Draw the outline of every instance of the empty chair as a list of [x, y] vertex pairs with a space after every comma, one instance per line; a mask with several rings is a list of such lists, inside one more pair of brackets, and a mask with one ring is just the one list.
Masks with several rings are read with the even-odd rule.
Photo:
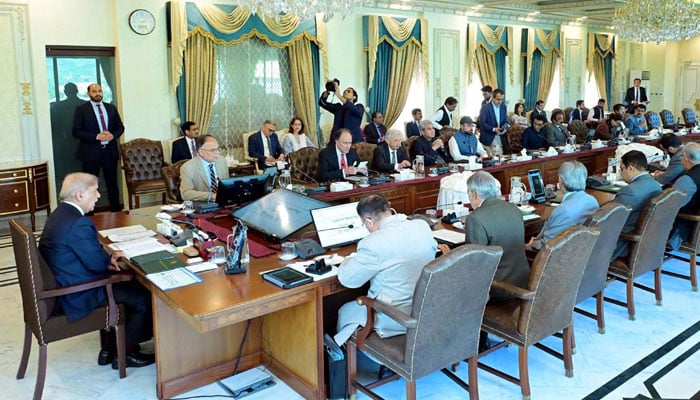
[[377, 145], [372, 143], [362, 142], [357, 142], [352, 144], [352, 147], [357, 153], [360, 161], [371, 161], [373, 157], [374, 150]]
[[511, 125], [507, 132], [507, 136], [508, 146], [511, 153], [519, 153], [522, 149], [522, 135], [525, 129], [519, 125]]
[[[580, 283], [589, 257], [599, 234], [596, 228], [576, 226], [568, 228], [546, 243], [537, 255], [532, 266], [528, 283], [525, 289], [504, 282], [494, 281], [493, 285], [518, 300], [487, 305], [484, 315], [482, 329], [519, 346], [519, 378], [513, 377], [479, 362], [479, 367], [509, 381], [520, 385], [523, 397], [529, 400], [530, 394], [528, 363], [528, 347], [563, 329], [563, 355], [554, 354], [564, 360], [566, 376], [573, 377], [572, 344], [572, 314]], [[505, 342], [495, 348], [504, 346]]]
[[[47, 353], [49, 343], [94, 331], [112, 328], [116, 329], [118, 361], [120, 378], [125, 378], [125, 353], [124, 310], [122, 306], [115, 303], [111, 284], [130, 279], [128, 275], [116, 274], [109, 277], [72, 286], [57, 288], [53, 273], [39, 254], [34, 236], [19, 221], [11, 220], [10, 227], [24, 313], [25, 335], [22, 355], [16, 379], [24, 378], [30, 354], [32, 335], [36, 338], [39, 346], [39, 362], [33, 400], [41, 399], [46, 375]], [[83, 318], [74, 322], [69, 322], [63, 313], [53, 313], [57, 302], [57, 297], [103, 286], [107, 292], [108, 305], [99, 307]]]
[[665, 110], [661, 110], [660, 115], [661, 120], [663, 128], [666, 129], [672, 129], [676, 126], [676, 121], [674, 117], [672, 112], [669, 110], [663, 109]]
[[288, 155], [288, 161], [290, 165], [291, 175], [294, 182], [316, 182], [315, 178], [318, 174], [318, 159], [320, 150], [315, 147], [304, 147]]
[[[356, 381], [356, 352], [358, 348], [406, 379], [406, 399], [416, 399], [416, 380], [437, 370], [441, 370], [457, 383], [469, 391], [471, 400], [478, 399], [476, 359], [481, 321], [491, 284], [502, 253], [501, 247], [464, 245], [446, 255], [436, 259], [424, 267], [414, 292], [411, 314], [407, 315], [399, 309], [381, 302], [363, 297], [357, 300], [368, 307], [367, 324], [348, 341], [348, 379], [350, 396], [355, 396], [357, 388], [371, 396], [375, 395], [369, 389]], [[376, 311], [382, 312], [407, 327], [407, 334], [383, 339], [376, 335], [373, 328], [374, 315]], [[469, 357], [469, 387], [446, 368]]]
[[567, 126], [571, 134], [576, 136], [577, 140], [577, 143], [581, 144], [585, 143], [588, 136], [588, 129], [583, 121], [579, 120], [574, 120]]
[[649, 129], [662, 129], [663, 127], [663, 123], [662, 125], [661, 119], [658, 113], [652, 111], [648, 111], [644, 114], [648, 125]]
[[180, 170], [183, 164], [190, 160], [185, 159], [177, 162], [175, 164], [163, 166], [161, 170], [166, 189], [166, 197], [168, 203], [180, 203], [183, 201], [180, 193]]
[[[627, 288], [625, 302], [605, 297], [605, 300], [615, 304], [628, 307], [629, 320], [635, 320], [634, 291], [635, 286], [647, 291], [655, 293], [657, 305], [662, 305], [661, 281], [660, 277], [666, 243], [674, 220], [685, 194], [677, 190], [670, 188], [651, 198], [638, 220], [635, 230], [629, 233], [622, 233], [620, 237], [631, 242], [628, 257], [614, 259], [610, 265], [609, 271], [615, 279], [626, 282]], [[655, 284], [653, 289], [634, 282], [636, 278], [650, 271], [655, 271]]]
[[162, 178], [162, 168], [165, 164], [164, 162], [162, 144], [160, 141], [156, 141], [145, 139], [135, 139], [120, 145], [122, 163], [122, 168], [125, 174], [127, 187], [129, 195], [129, 209], [139, 208], [140, 204], [140, 196], [150, 194], [160, 194], [162, 199], [161, 202], [165, 203], [166, 190], [165, 183]]
[[695, 113], [693, 109], [687, 108], [683, 108], [681, 111], [682, 116], [684, 120], [684, 123], [686, 127], [692, 127], [696, 126], [697, 122]]

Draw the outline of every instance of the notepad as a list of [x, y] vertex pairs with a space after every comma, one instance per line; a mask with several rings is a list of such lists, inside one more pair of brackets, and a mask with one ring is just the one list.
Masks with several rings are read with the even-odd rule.
[[459, 245], [465, 243], [465, 233], [446, 229], [441, 229], [432, 232], [435, 239], [441, 243], [445, 243], [449, 245]]

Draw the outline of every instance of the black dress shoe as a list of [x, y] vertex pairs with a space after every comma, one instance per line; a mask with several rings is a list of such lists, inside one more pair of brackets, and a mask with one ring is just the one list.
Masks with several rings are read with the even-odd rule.
[[[125, 356], [126, 362], [126, 367], [138, 368], [153, 364], [155, 361], [155, 355], [144, 354], [137, 351], [130, 353]], [[118, 359], [115, 357], [112, 361], [112, 369], [118, 369]]]
[[110, 364], [115, 358], [115, 354], [107, 350], [101, 350], [98, 355], [97, 361], [98, 365], [102, 366]]

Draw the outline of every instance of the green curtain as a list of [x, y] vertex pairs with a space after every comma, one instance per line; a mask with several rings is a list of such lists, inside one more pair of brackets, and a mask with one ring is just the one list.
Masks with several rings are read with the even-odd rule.
[[615, 37], [611, 34], [601, 34], [589, 33], [589, 43], [588, 62], [589, 80], [592, 73], [596, 79], [596, 84], [600, 98], [605, 98], [608, 104], [612, 104], [612, 93], [613, 67], [615, 55]]
[[560, 56], [560, 52], [561, 36], [559, 31], [535, 29], [531, 28], [529, 29], [524, 29], [521, 47], [526, 50], [526, 54], [524, 92], [525, 108], [532, 109], [535, 107], [536, 101], [540, 99], [546, 101], [553, 81], [557, 60]]
[[[513, 34], [512, 27], [499, 26], [482, 24], [470, 24], [467, 28], [467, 51], [468, 83], [471, 83], [472, 70], [476, 69], [478, 75], [482, 85], [488, 85], [494, 88], [500, 88], [505, 89], [507, 72], [509, 72], [510, 81], [513, 82], [512, 59], [509, 48], [514, 43], [512, 38]], [[506, 66], [506, 60], [508, 60], [508, 66]]]

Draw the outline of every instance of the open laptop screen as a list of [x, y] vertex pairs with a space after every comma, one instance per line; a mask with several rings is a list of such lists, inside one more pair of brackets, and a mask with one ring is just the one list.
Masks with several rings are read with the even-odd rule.
[[358, 202], [344, 204], [311, 210], [311, 215], [318, 234], [319, 241], [322, 247], [327, 248], [337, 247], [356, 242], [363, 238], [369, 234], [356, 210]]

